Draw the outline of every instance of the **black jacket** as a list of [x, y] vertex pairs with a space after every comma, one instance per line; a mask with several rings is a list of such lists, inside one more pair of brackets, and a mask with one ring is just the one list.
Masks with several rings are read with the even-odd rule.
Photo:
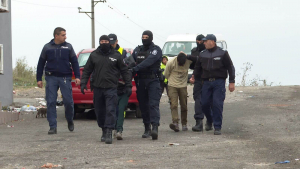
[[134, 60], [138, 62], [137, 58], [140, 52], [143, 52], [148, 51], [148, 55], [147, 58], [140, 63], [139, 62], [135, 68], [134, 66], [134, 71], [135, 71], [139, 74], [146, 74], [150, 72], [154, 72], [156, 73], [160, 68], [161, 63], [162, 59], [162, 51], [160, 47], [156, 45], [152, 42], [152, 43], [146, 51], [144, 48], [144, 46], [139, 46], [135, 48], [132, 54]]
[[[191, 55], [197, 58], [200, 52], [197, 47], [194, 47], [191, 51]], [[190, 69], [194, 69], [195, 67], [196, 61], [192, 60], [194, 62], [190, 65]]]
[[117, 88], [118, 84], [118, 80], [121, 72], [121, 74], [124, 80], [125, 84], [125, 86], [131, 87], [132, 86], [130, 73], [129, 72], [127, 66], [124, 64], [123, 59], [119, 52], [117, 52], [113, 49], [110, 50], [109, 53], [105, 54], [100, 50], [100, 46], [96, 50], [91, 53], [87, 62], [84, 68], [82, 75], [81, 83], [83, 84], [87, 84], [89, 78], [92, 72], [94, 72], [92, 76], [93, 80], [92, 84], [94, 87], [105, 88]]
[[227, 51], [225, 51], [219, 47], [215, 46], [214, 48], [207, 50], [203, 50], [200, 54], [195, 66], [194, 76], [197, 77], [201, 76], [202, 79], [215, 78], [221, 78], [226, 79], [229, 73], [229, 83], [235, 83], [235, 69], [231, 59]]

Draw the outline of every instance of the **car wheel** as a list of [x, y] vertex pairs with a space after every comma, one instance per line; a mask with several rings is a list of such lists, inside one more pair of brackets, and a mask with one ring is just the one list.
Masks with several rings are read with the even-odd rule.
[[142, 114], [140, 109], [137, 105], [136, 110], [136, 118], [142, 118]]
[[88, 111], [87, 114], [87, 118], [90, 119], [96, 119], [96, 116], [95, 111], [96, 110], [92, 109]]
[[76, 114], [79, 113], [84, 113], [85, 111], [85, 109], [79, 108], [75, 105], [74, 106], [74, 115], [73, 119], [76, 119]]

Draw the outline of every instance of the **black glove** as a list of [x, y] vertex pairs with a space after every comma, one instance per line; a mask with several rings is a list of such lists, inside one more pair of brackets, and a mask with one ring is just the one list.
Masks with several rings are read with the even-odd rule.
[[132, 77], [134, 77], [136, 74], [137, 73], [134, 69], [133, 67], [132, 69], [130, 69], [132, 73]]
[[93, 91], [94, 89], [94, 87], [91, 83], [90, 85], [90, 90]]
[[132, 87], [128, 87], [130, 86], [126, 87], [125, 94], [128, 96], [126, 97], [130, 97], [132, 93]]
[[86, 84], [82, 83], [81, 85], [80, 83], [81, 89], [81, 93], [85, 94], [84, 89], [88, 90], [87, 89], [87, 88]]

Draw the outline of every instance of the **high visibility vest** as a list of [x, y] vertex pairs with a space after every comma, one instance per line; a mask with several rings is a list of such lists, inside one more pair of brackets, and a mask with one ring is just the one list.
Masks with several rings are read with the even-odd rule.
[[[160, 68], [165, 70], [166, 68], [166, 64], [165, 66], [162, 62], [161, 64], [161, 67]], [[164, 82], [166, 85], [168, 81], [165, 77]], [[164, 71], [162, 73], [164, 76]]]
[[123, 50], [124, 49], [120, 47], [118, 50], [118, 51], [122, 56]]

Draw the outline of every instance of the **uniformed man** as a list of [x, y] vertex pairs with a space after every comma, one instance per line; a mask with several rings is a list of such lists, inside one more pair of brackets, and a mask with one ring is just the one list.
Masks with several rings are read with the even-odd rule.
[[[129, 96], [130, 98], [131, 93], [126, 93], [126, 88], [125, 83], [122, 77], [120, 77], [119, 80], [117, 89], [118, 101], [118, 105], [116, 109], [116, 113], [117, 119], [116, 123], [115, 132], [114, 134], [118, 141], [119, 140], [123, 140], [122, 134], [123, 130], [123, 128], [125, 112], [124, 112], [128, 104]], [[125, 59], [127, 56], [127, 52], [123, 48], [119, 46], [117, 36], [114, 34], [110, 34], [108, 35], [110, 43], [110, 44], [115, 50], [121, 54], [123, 59]], [[131, 77], [131, 72], [129, 72], [129, 73]]]
[[[203, 124], [204, 114], [202, 110], [201, 101], [201, 95], [202, 85], [201, 72], [196, 75], [195, 77], [194, 72], [191, 79], [190, 80], [191, 83], [194, 83], [193, 94], [193, 95], [195, 102], [195, 111], [194, 118], [196, 121], [196, 125], [192, 127], [192, 130], [196, 132], [200, 132], [203, 131]], [[205, 50], [205, 46], [202, 39], [206, 36], [203, 35], [201, 34], [196, 37], [196, 41], [197, 47], [193, 48], [191, 52], [191, 55], [197, 58], [198, 58], [199, 55], [201, 51]], [[192, 66], [191, 64], [191, 68], [194, 69], [196, 61], [195, 63], [194, 61]]]
[[121, 54], [123, 59], [125, 59], [127, 57], [127, 53], [125, 49], [119, 46], [117, 36], [114, 34], [110, 34], [108, 35], [110, 42], [111, 46]]
[[[212, 130], [212, 125], [214, 125], [214, 135], [221, 135], [223, 106], [225, 98], [226, 91], [225, 84], [226, 79], [229, 73], [229, 91], [232, 92], [235, 90], [235, 69], [231, 59], [227, 51], [225, 51], [221, 48], [216, 45], [216, 38], [214, 34], [209, 34], [203, 39], [206, 50], [201, 51], [195, 66], [195, 77], [201, 75], [203, 82], [202, 92], [201, 97], [202, 109], [207, 119], [205, 127], [206, 131]], [[211, 111], [211, 103], [212, 105], [212, 114]]]
[[102, 128], [102, 132], [101, 142], [105, 142], [107, 144], [112, 144], [112, 130], [115, 128], [116, 120], [117, 94], [118, 80], [121, 74], [124, 80], [126, 89], [125, 90], [125, 94], [130, 95], [132, 91], [131, 77], [127, 67], [124, 62], [119, 52], [115, 51], [113, 47], [109, 43], [109, 37], [106, 35], [102, 35], [100, 38], [100, 46], [96, 50], [91, 53], [85, 66], [82, 74], [81, 85], [81, 91], [84, 95], [84, 89], [88, 90], [86, 86], [91, 73], [93, 72], [93, 81], [92, 81], [94, 89], [93, 91], [94, 95], [94, 103], [98, 126]]
[[[137, 72], [137, 76], [135, 79], [137, 86], [137, 98], [139, 102], [141, 111], [142, 112], [143, 122], [145, 126], [145, 131], [141, 138], [147, 138], [151, 136], [154, 141], [158, 138], [158, 128], [160, 119], [160, 115], [159, 106], [161, 95], [161, 91], [159, 77], [160, 71], [159, 71], [162, 58], [162, 53], [161, 48], [153, 43], [153, 35], [151, 31], [147, 30], [142, 33], [142, 41], [143, 45], [135, 48], [132, 55], [136, 61], [136, 65], [133, 69], [133, 73]], [[152, 132], [151, 128], [150, 123], [152, 126]]]
[[[59, 27], [55, 28], [53, 35], [55, 37], [48, 43], [44, 47], [40, 56], [37, 68], [37, 83], [38, 87], [43, 88], [42, 76], [45, 69], [46, 90], [47, 112], [47, 119], [49, 123], [50, 129], [47, 134], [57, 134], [57, 113], [56, 108], [57, 92], [60, 87], [63, 98], [65, 109], [65, 116], [68, 122], [68, 129], [73, 132], [74, 126], [73, 120], [74, 114], [74, 106], [71, 87], [72, 88], [71, 82], [72, 78], [72, 71], [74, 72], [76, 85], [80, 85], [80, 73], [78, 61], [72, 45], [66, 41], [66, 29]], [[71, 70], [70, 62], [72, 66]]]

